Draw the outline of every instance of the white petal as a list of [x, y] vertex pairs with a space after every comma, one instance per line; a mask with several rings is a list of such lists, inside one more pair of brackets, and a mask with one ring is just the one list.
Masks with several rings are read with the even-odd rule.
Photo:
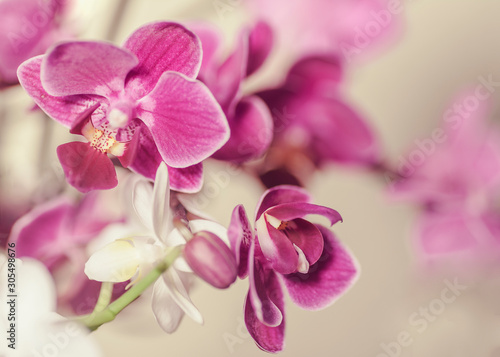
[[160, 240], [165, 241], [169, 233], [172, 229], [172, 224], [170, 221], [170, 192], [168, 170], [166, 165], [163, 161], [159, 166], [156, 173], [153, 195], [153, 224], [155, 233]]
[[168, 235], [164, 243], [166, 246], [171, 247], [185, 244], [186, 240], [183, 235], [182, 235], [178, 229], [173, 229]]
[[304, 253], [303, 252], [297, 245], [293, 244], [294, 247], [298, 254], [298, 260], [297, 271], [304, 274], [308, 273], [310, 265]]
[[220, 238], [229, 246], [229, 240], [227, 234], [227, 229], [223, 226], [218, 223], [211, 221], [198, 219], [200, 220], [193, 220], [189, 222], [190, 229], [194, 233], [202, 231], [208, 231], [216, 235]]
[[[15, 289], [14, 293], [17, 294], [17, 313], [19, 319], [26, 322], [31, 321], [35, 321], [43, 317], [48, 313], [55, 310], [56, 304], [56, 291], [54, 283], [50, 274], [46, 267], [40, 262], [34, 259], [29, 258], [15, 259]], [[7, 260], [0, 270], [0, 295], [0, 299], [8, 299], [7, 295], [9, 295], [7, 274], [10, 273]], [[0, 308], [3, 309], [9, 307], [5, 302]], [[0, 314], [2, 316], [7, 316], [7, 314]]]
[[176, 331], [181, 320], [184, 315], [183, 311], [174, 301], [170, 291], [166, 286], [163, 279], [158, 279], [154, 285], [152, 299], [152, 306], [153, 312], [158, 323], [163, 330], [168, 333], [172, 333]]
[[93, 254], [89, 259], [85, 265], [85, 274], [92, 280], [111, 282], [121, 282], [129, 280], [136, 272], [140, 263], [140, 254], [131, 241], [123, 239], [119, 239], [114, 242], [107, 245]]
[[191, 300], [188, 293], [188, 289], [192, 275], [190, 274], [179, 272], [174, 269], [168, 269], [163, 275], [163, 279], [167, 288], [171, 291], [172, 297], [176, 303], [189, 317], [199, 324], [203, 324], [203, 318], [201, 314]]
[[149, 181], [144, 179], [139, 179], [134, 181], [133, 185], [132, 196], [132, 200], [135, 213], [139, 218], [141, 222], [148, 230], [153, 231], [153, 188]]
[[185, 207], [187, 211], [203, 219], [210, 220], [214, 220], [214, 218], [205, 212], [199, 209], [199, 196], [201, 193], [188, 194], [184, 193], [177, 193], [177, 198], [181, 204]]

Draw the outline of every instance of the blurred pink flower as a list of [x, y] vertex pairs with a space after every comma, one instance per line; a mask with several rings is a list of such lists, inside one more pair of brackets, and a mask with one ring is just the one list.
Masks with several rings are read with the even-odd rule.
[[[416, 203], [424, 209], [415, 230], [418, 248], [426, 258], [463, 251], [486, 253], [498, 251], [500, 242], [500, 213], [498, 206], [500, 195], [500, 130], [486, 122], [490, 112], [488, 103], [477, 98], [474, 93], [468, 91], [457, 97], [444, 117], [443, 128], [439, 130], [441, 135], [419, 141], [419, 147], [412, 150], [407, 159], [400, 165], [398, 174], [402, 177], [391, 185], [392, 197]], [[476, 100], [476, 105], [464, 107], [464, 103], [470, 103]], [[473, 108], [464, 111], [459, 108]]]
[[42, 262], [58, 280], [58, 297], [60, 303], [73, 305], [81, 313], [87, 312], [94, 307], [87, 303], [83, 307], [81, 302], [90, 298], [96, 298], [99, 292], [99, 286], [90, 284], [84, 273], [84, 265], [88, 257], [87, 246], [90, 242], [99, 236], [103, 230], [112, 224], [122, 222], [124, 218], [107, 209], [108, 205], [106, 200], [110, 198], [94, 191], [85, 196], [80, 202], [76, 203], [68, 198], [62, 196], [37, 206], [16, 222], [8, 239], [8, 243], [16, 243], [16, 256], [34, 258]]
[[403, 5], [381, 0], [314, 0], [310, 1], [300, 0], [248, 0], [247, 4], [254, 12], [256, 17], [264, 20], [271, 24], [277, 35], [278, 45], [283, 47], [283, 52], [290, 58], [295, 59], [303, 56], [324, 54], [341, 56], [343, 60], [349, 61], [354, 57], [372, 48], [393, 33], [399, 22], [398, 16], [403, 10]]
[[343, 99], [341, 91], [343, 72], [337, 57], [307, 57], [297, 62], [290, 70], [284, 83], [276, 89], [272, 89], [259, 93], [271, 110], [274, 120], [274, 140], [272, 146], [274, 152], [283, 152], [283, 161], [287, 160], [286, 156], [293, 156], [295, 152], [307, 156], [314, 165], [319, 167], [326, 163], [334, 161], [339, 163], [372, 166], [380, 163], [380, 151], [379, 144], [375, 135], [362, 116]]
[[255, 235], [248, 221], [244, 208], [240, 205], [234, 209], [228, 233], [239, 267], [239, 278], [249, 277], [249, 289], [245, 309], [245, 321], [248, 330], [260, 348], [269, 352], [278, 352], [284, 348], [284, 329], [285, 325], [283, 285], [294, 303], [307, 310], [318, 310], [329, 306], [353, 284], [358, 274], [358, 269], [352, 256], [337, 240], [331, 231], [320, 225], [313, 224], [302, 218], [310, 214], [323, 215], [333, 224], [341, 220], [339, 213], [327, 207], [311, 204], [311, 198], [305, 190], [292, 186], [278, 186], [265, 192], [257, 208], [255, 223]]
[[209, 87], [225, 113], [231, 130], [231, 135], [227, 143], [212, 156], [216, 159], [240, 163], [261, 157], [269, 146], [272, 139], [272, 132], [273, 123], [270, 112], [264, 102], [258, 97], [254, 95], [242, 95], [242, 86], [247, 77], [256, 72], [265, 61], [272, 48], [273, 42], [272, 31], [266, 23], [259, 22], [253, 28], [242, 30], [237, 39], [234, 50], [226, 57], [222, 57], [223, 43], [222, 33], [207, 25], [198, 24], [193, 26], [193, 30], [201, 39], [204, 55], [200, 72], [198, 78]]
[[210, 156], [226, 142], [229, 136], [229, 129], [223, 111], [206, 86], [195, 80], [201, 64], [201, 47], [197, 36], [180, 25], [167, 22], [159, 22], [146, 25], [135, 31], [126, 41], [123, 48], [102, 42], [68, 42], [59, 44], [51, 48], [46, 55], [35, 57], [22, 64], [18, 71], [21, 84], [46, 113], [60, 123], [71, 128], [71, 132], [85, 136], [90, 143], [74, 142], [58, 146], [58, 155], [69, 183], [83, 192], [95, 189], [109, 189], [117, 185], [116, 173], [107, 153], [117, 156], [122, 164], [152, 179], [160, 162], [164, 161], [169, 166], [173, 189], [189, 192], [194, 192], [200, 189], [202, 181], [202, 170], [200, 162]]
[[49, 0], [45, 1], [35, 0], [0, 0], [0, 86], [17, 83], [17, 68], [24, 61], [34, 56], [44, 53], [48, 47], [57, 41], [69, 37], [62, 28], [61, 17], [67, 0]]

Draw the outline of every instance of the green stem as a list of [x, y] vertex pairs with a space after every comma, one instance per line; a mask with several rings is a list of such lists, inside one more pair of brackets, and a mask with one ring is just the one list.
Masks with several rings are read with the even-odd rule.
[[99, 311], [96, 305], [94, 312], [79, 319], [79, 321], [93, 331], [105, 323], [112, 321], [121, 311], [137, 298], [151, 285], [169, 268], [180, 254], [181, 250], [181, 246], [177, 246], [172, 248], [165, 258], [151, 271], [147, 275], [134, 285], [126, 292], [116, 300], [105, 308]]
[[110, 282], [103, 282], [101, 286], [99, 297], [92, 314], [95, 314], [99, 312], [104, 310], [110, 303], [112, 295], [113, 290], [113, 286], [114, 284]]

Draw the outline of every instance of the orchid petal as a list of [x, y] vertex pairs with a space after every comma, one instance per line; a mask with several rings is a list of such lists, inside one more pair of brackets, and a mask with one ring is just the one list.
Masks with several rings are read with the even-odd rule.
[[172, 224], [170, 221], [170, 194], [168, 170], [167, 166], [162, 162], [158, 167], [155, 180], [153, 194], [153, 225], [155, 234], [163, 243], [172, 229]]
[[123, 46], [136, 55], [139, 60], [138, 66], [133, 69], [127, 79], [127, 90], [135, 92], [133, 97], [141, 98], [152, 90], [164, 72], [169, 71], [174, 71], [183, 74], [192, 79], [196, 78], [201, 64], [201, 59], [202, 55], [200, 42], [196, 35], [179, 24], [168, 22], [155, 22], [157, 23], [148, 24], [135, 31], [126, 41]]
[[325, 246], [323, 253], [318, 262], [311, 266], [307, 274], [296, 273], [282, 276], [283, 281], [293, 302], [301, 308], [309, 310], [317, 310], [322, 309], [330, 305], [351, 287], [356, 280], [359, 274], [359, 269], [357, 263], [349, 252], [344, 248], [331, 231], [324, 227], [317, 225], [325, 240]]
[[288, 222], [286, 227], [284, 230], [289, 240], [302, 251], [310, 265], [316, 263], [321, 256], [324, 248], [324, 240], [322, 234], [315, 225], [303, 219], [298, 218]]
[[[65, 253], [64, 250], [57, 249], [58, 245], [56, 243], [60, 237], [60, 228], [65, 220], [75, 211], [72, 202], [68, 199], [64, 197], [54, 201], [50, 201], [36, 207], [17, 221], [12, 228], [9, 241], [16, 244], [16, 253], [18, 257], [31, 257], [45, 261], [50, 265], [49, 257], [57, 259], [61, 255]], [[67, 240], [74, 237], [63, 237]]]
[[60, 161], [68, 183], [80, 191], [85, 193], [97, 189], [110, 189], [114, 187], [118, 184], [116, 173], [114, 166], [110, 159], [102, 152], [91, 147], [88, 143], [78, 142], [71, 142], [58, 146], [57, 151], [58, 157]]
[[245, 76], [248, 57], [248, 36], [241, 35], [234, 51], [217, 70], [217, 75], [214, 83], [206, 83], [223, 109], [226, 113], [231, 112], [231, 107], [240, 92], [241, 83]]
[[303, 93], [309, 95], [314, 94], [322, 96], [337, 92], [343, 76], [343, 69], [339, 58], [335, 56], [311, 56], [303, 59], [295, 63], [288, 73], [285, 86], [288, 90], [294, 93]]
[[268, 221], [268, 218], [265, 213], [256, 223], [256, 227], [259, 244], [263, 254], [270, 262], [273, 269], [282, 274], [287, 274], [295, 272], [297, 270], [298, 262], [298, 255], [292, 243], [284, 232], [284, 231], [277, 229]]
[[267, 150], [273, 138], [273, 120], [268, 108], [258, 96], [244, 97], [236, 106], [234, 117], [229, 119], [231, 135], [227, 143], [218, 151], [212, 156], [216, 159], [240, 163], [261, 157]]
[[312, 202], [312, 198], [306, 190], [302, 188], [296, 186], [288, 185], [282, 185], [271, 188], [264, 193], [261, 198], [257, 205], [258, 209], [256, 213], [256, 220], [258, 220], [264, 211], [274, 206], [285, 203], [300, 202], [308, 203]]
[[289, 221], [306, 216], [312, 214], [325, 216], [329, 220], [332, 225], [342, 220], [341, 215], [337, 211], [327, 207], [308, 203], [296, 202], [286, 203], [273, 207], [269, 209], [265, 212], [268, 216], [271, 216], [281, 221]]
[[[27, 310], [23, 311], [21, 309], [17, 312], [21, 315], [16, 317], [22, 318], [23, 322], [34, 321], [44, 317], [48, 313], [55, 310], [56, 306], [56, 292], [54, 283], [50, 274], [46, 267], [40, 262], [34, 259], [28, 258], [16, 259], [16, 274], [18, 278], [16, 282], [16, 291], [22, 299], [22, 307]], [[5, 298], [8, 294], [8, 278], [2, 278], [0, 284], [0, 291]], [[6, 261], [0, 268], [0, 272], [3, 277], [8, 277], [8, 264]]]
[[216, 70], [219, 64], [218, 61], [224, 39], [220, 31], [215, 27], [205, 23], [195, 23], [189, 26], [200, 39], [203, 51], [202, 62], [198, 78], [205, 83], [211, 83], [215, 80]]
[[176, 331], [184, 315], [184, 311], [175, 303], [171, 292], [167, 287], [163, 279], [159, 279], [154, 283], [152, 298], [152, 309], [157, 322], [164, 331], [168, 333], [172, 333]]
[[[311, 145], [320, 162], [324, 159], [348, 163], [375, 164], [380, 158], [380, 151], [379, 144], [372, 130], [360, 114], [339, 98], [315, 98], [310, 100], [301, 101], [301, 106], [297, 114], [304, 128], [314, 136]], [[336, 140], [331, 140], [333, 136]]]
[[[279, 325], [275, 327], [271, 327], [261, 322], [258, 318], [248, 296], [245, 303], [245, 322], [247, 329], [259, 348], [267, 352], [274, 353], [282, 351], [284, 346], [285, 319], [283, 319]], [[282, 303], [281, 310], [283, 311], [284, 307]]]
[[108, 97], [114, 93], [120, 93], [124, 88], [124, 83], [126, 76], [138, 63], [136, 56], [127, 50], [115, 46], [111, 44], [98, 42], [82, 42], [68, 42], [57, 45], [47, 52], [42, 62], [40, 77], [44, 87], [49, 94], [55, 96], [64, 96], [86, 94], [93, 94]]
[[105, 282], [123, 282], [132, 278], [136, 273], [141, 263], [141, 257], [139, 252], [130, 240], [119, 239], [112, 243], [107, 245], [92, 255], [85, 265], [85, 273], [90, 279]]
[[160, 153], [167, 165], [174, 167], [186, 167], [200, 162], [210, 156], [223, 145], [229, 137], [229, 131], [227, 121], [222, 111], [210, 92], [204, 85], [197, 81], [193, 81], [180, 74], [172, 72], [166, 72], [162, 76], [154, 90], [146, 97], [140, 100], [137, 110], [139, 116], [149, 128]]
[[132, 201], [135, 213], [139, 218], [144, 227], [148, 229], [153, 230], [153, 188], [150, 182], [146, 180], [141, 179], [136, 181], [133, 185], [132, 192]]
[[238, 276], [243, 280], [248, 274], [248, 269], [249, 259], [254, 259], [254, 257], [249, 255], [250, 246], [254, 239], [253, 233], [244, 208], [242, 205], [237, 205], [232, 212], [231, 221], [228, 230], [228, 236], [233, 252], [235, 255], [238, 266]]
[[135, 154], [129, 165], [129, 168], [145, 177], [149, 179], [154, 180], [158, 166], [163, 160], [157, 149], [150, 131], [145, 125], [140, 125], [140, 133], [138, 133], [137, 145]]
[[[254, 259], [249, 259], [249, 290], [248, 297], [258, 320], [268, 326], [274, 327], [280, 325], [283, 320], [283, 296], [280, 284], [274, 271], [264, 268], [260, 263]], [[254, 257], [255, 242], [251, 244], [250, 251], [250, 256]]]
[[212, 233], [219, 237], [225, 244], [229, 246], [228, 232], [226, 228], [219, 223], [203, 219], [189, 220], [189, 226], [192, 232], [193, 233], [197, 233], [203, 231], [207, 231]]
[[168, 171], [170, 180], [170, 186], [172, 190], [178, 191], [186, 193], [195, 193], [201, 190], [203, 183], [203, 167], [202, 162], [185, 168], [178, 168], [168, 167]]
[[249, 49], [248, 62], [246, 71], [246, 75], [249, 76], [258, 70], [262, 65], [265, 61], [272, 49], [273, 45], [273, 32], [271, 27], [266, 23], [260, 20], [252, 29], [249, 35]]
[[166, 286], [171, 291], [172, 297], [176, 304], [192, 319], [199, 324], [203, 324], [203, 318], [201, 314], [191, 300], [188, 293], [188, 288], [190, 284], [190, 279], [192, 276], [192, 274], [183, 273], [174, 269], [168, 269], [162, 276]]
[[69, 128], [75, 123], [87, 118], [99, 105], [100, 98], [88, 95], [80, 95], [60, 97], [56, 97], [49, 95], [43, 87], [40, 78], [40, 70], [42, 62], [44, 56], [38, 56], [26, 61], [18, 67], [18, 75], [20, 83], [27, 92], [34, 100], [37, 105], [49, 116], [61, 124]]

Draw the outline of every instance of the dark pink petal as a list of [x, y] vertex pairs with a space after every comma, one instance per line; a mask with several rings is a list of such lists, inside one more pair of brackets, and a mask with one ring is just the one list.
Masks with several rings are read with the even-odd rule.
[[324, 246], [324, 240], [322, 234], [315, 225], [303, 219], [298, 218], [288, 222], [286, 227], [284, 230], [289, 240], [294, 244], [301, 249], [307, 259], [309, 265], [316, 263], [322, 254]]
[[[74, 212], [74, 205], [69, 199], [63, 197], [37, 206], [31, 211], [16, 222], [12, 229], [9, 241], [16, 243], [16, 253], [18, 257], [31, 257], [44, 262], [49, 266], [52, 262], [61, 258], [64, 254], [64, 250], [60, 250], [60, 245], [56, 244], [60, 236], [60, 232], [64, 221], [68, 219]], [[64, 237], [68, 240], [73, 237]]]
[[314, 56], [304, 58], [293, 65], [288, 74], [285, 85], [286, 89], [292, 92], [297, 93], [318, 94], [316, 95], [326, 96], [334, 94], [338, 89], [338, 87], [343, 77], [343, 71], [340, 59], [335, 56]]
[[200, 42], [196, 35], [181, 25], [175, 23], [165, 22], [158, 22], [156, 23], [148, 24], [135, 31], [124, 43], [124, 47], [136, 55], [139, 60], [139, 64], [129, 75], [127, 79], [127, 90], [133, 92], [133, 98], [141, 98], [152, 90], [156, 85], [163, 73], [167, 71], [173, 71], [181, 73], [192, 79], [196, 78], [201, 64], [202, 55]]
[[198, 77], [203, 83], [213, 83], [216, 79], [216, 71], [220, 64], [219, 60], [220, 50], [221, 52], [224, 39], [222, 33], [215, 28], [215, 27], [205, 23], [196, 23], [189, 26], [192, 31], [197, 35], [201, 42], [203, 52], [201, 68]]
[[170, 186], [171, 190], [187, 193], [195, 193], [201, 190], [203, 183], [203, 167], [202, 162], [185, 168], [178, 168], [168, 167]]
[[311, 146], [317, 156], [319, 161], [330, 160], [349, 163], [373, 164], [377, 162], [380, 158], [379, 144], [374, 133], [361, 116], [352, 108], [340, 99], [327, 98], [313, 100], [309, 102], [302, 107], [303, 112], [297, 114], [303, 121], [303, 127], [312, 134]]
[[213, 83], [206, 83], [225, 112], [229, 113], [233, 110], [232, 106], [239, 95], [241, 84], [246, 74], [246, 70], [248, 58], [248, 38], [245, 36], [241, 36], [237, 42], [236, 47], [232, 54], [227, 58], [217, 70], [217, 74]]
[[60, 123], [70, 128], [75, 123], [87, 118], [99, 105], [99, 101], [103, 98], [87, 95], [80, 95], [60, 97], [55, 97], [48, 94], [43, 87], [40, 80], [40, 69], [43, 56], [37, 56], [21, 64], [18, 70], [19, 81], [23, 87], [34, 100], [37, 105], [48, 115]]
[[266, 59], [271, 51], [273, 44], [274, 40], [273, 36], [273, 32], [270, 26], [266, 23], [260, 20], [253, 28], [250, 33], [249, 38], [249, 51], [248, 62], [246, 71], [246, 75], [249, 76], [259, 69]]
[[292, 243], [288, 238], [284, 231], [277, 229], [270, 224], [265, 215], [256, 222], [257, 238], [262, 252], [271, 265], [272, 269], [282, 274], [289, 274], [297, 271], [299, 260], [298, 254]]
[[60, 161], [68, 183], [83, 193], [98, 189], [110, 189], [116, 186], [118, 182], [115, 169], [110, 159], [102, 152], [91, 147], [88, 143], [78, 142], [71, 142], [58, 146], [57, 151], [58, 157]]
[[331, 304], [344, 293], [355, 281], [358, 275], [358, 270], [357, 265], [350, 253], [343, 247], [333, 234], [327, 228], [317, 225], [317, 227], [323, 235], [325, 242], [325, 248], [321, 257], [316, 264], [312, 265], [307, 274], [296, 273], [282, 276], [285, 285], [293, 302], [301, 308], [309, 310], [317, 310], [325, 308]]
[[276, 218], [281, 221], [288, 221], [293, 220], [297, 218], [302, 218], [310, 214], [321, 215], [325, 217], [330, 220], [331, 225], [343, 220], [341, 216], [337, 211], [327, 207], [306, 203], [297, 202], [295, 203], [287, 203], [276, 206], [266, 211], [267, 214]]
[[281, 324], [275, 327], [271, 327], [264, 324], [257, 318], [254, 310], [247, 295], [247, 298], [245, 304], [245, 322], [247, 329], [258, 347], [264, 351], [271, 353], [276, 353], [282, 351], [284, 347], [285, 319], [284, 317]]
[[228, 228], [228, 236], [233, 252], [235, 255], [238, 266], [238, 276], [243, 280], [248, 274], [248, 267], [249, 259], [254, 259], [254, 257], [249, 257], [250, 244], [254, 239], [253, 233], [244, 208], [242, 205], [238, 205], [233, 210], [230, 224]]
[[[127, 154], [126, 160], [129, 164], [129, 168], [138, 173], [152, 180], [155, 178], [157, 168], [163, 160], [156, 147], [156, 145], [149, 130], [145, 125], [141, 125], [138, 132], [133, 136], [136, 136], [137, 143], [133, 143], [137, 146], [134, 153]], [[131, 158], [127, 156], [131, 154]]]
[[107, 43], [83, 42], [68, 42], [57, 45], [50, 50], [43, 59], [41, 69], [41, 81], [48, 94], [55, 96], [62, 96], [86, 94], [93, 94], [108, 97], [113, 93], [118, 93], [123, 90], [127, 74], [137, 65], [138, 61], [135, 55], [126, 50]]
[[124, 151], [122, 156], [118, 157], [119, 160], [123, 167], [128, 168], [134, 161], [136, 157], [140, 142], [142, 134], [141, 135], [142, 124], [136, 128], [136, 129], [130, 141], [126, 142]]
[[[281, 324], [284, 316], [283, 311], [283, 297], [282, 288], [275, 272], [266, 268], [256, 259], [251, 259], [249, 262], [249, 290], [248, 297], [258, 320], [266, 325], [275, 327]], [[250, 257], [254, 256], [253, 252], [255, 245], [252, 243], [250, 250]]]
[[225, 144], [229, 137], [229, 130], [226, 118], [220, 107], [206, 86], [200, 82], [191, 80], [180, 74], [172, 72], [167, 72], [161, 78], [154, 90], [147, 96], [140, 101], [137, 109], [138, 115], [146, 124], [150, 130], [159, 152], [167, 165], [174, 167], [185, 167], [197, 164], [208, 157]]
[[281, 185], [272, 188], [266, 191], [262, 196], [257, 206], [256, 220], [258, 220], [263, 212], [272, 207], [285, 203], [300, 202], [307, 203], [312, 202], [312, 198], [306, 190], [302, 188], [296, 186], [288, 185]]
[[231, 134], [230, 138], [226, 144], [212, 156], [216, 159], [240, 163], [261, 157], [267, 150], [273, 138], [273, 120], [268, 108], [262, 100], [255, 96], [243, 98], [236, 106], [234, 117], [228, 118]]
[[245, 320], [246, 326], [250, 334], [258, 346], [265, 351], [275, 353], [281, 351], [284, 346], [284, 333], [285, 325], [284, 300], [281, 286], [274, 272], [268, 273], [268, 277], [266, 281], [266, 285], [267, 291], [265, 292], [268, 304], [272, 304], [272, 306], [280, 312], [282, 317], [280, 322], [275, 326], [270, 326], [262, 322], [259, 316], [258, 310], [256, 310], [252, 302], [251, 291], [248, 293], [245, 304]]
[[[137, 144], [129, 143], [131, 145], [137, 145], [133, 158], [129, 165], [131, 169], [149, 179], [154, 180], [157, 168], [163, 160], [155, 145], [150, 132], [146, 126], [140, 127], [140, 133], [136, 130], [133, 141], [137, 140]], [[170, 189], [181, 192], [192, 193], [198, 192], [201, 188], [203, 183], [203, 165], [200, 163], [184, 168], [175, 168], [168, 166], [170, 185]], [[127, 147], [127, 154], [129, 145]]]

